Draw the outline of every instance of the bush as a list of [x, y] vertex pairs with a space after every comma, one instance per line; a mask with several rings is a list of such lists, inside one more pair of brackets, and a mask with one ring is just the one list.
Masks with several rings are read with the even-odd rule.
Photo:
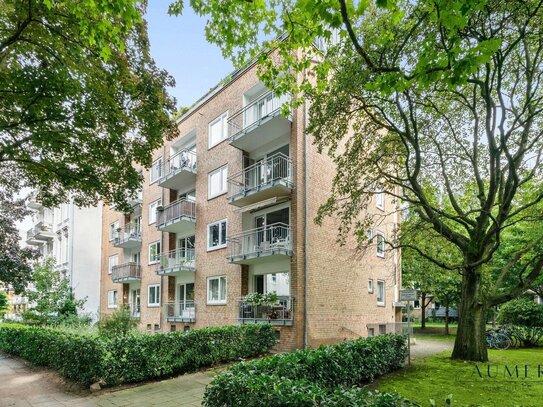
[[507, 331], [510, 336], [514, 339], [517, 345], [524, 347], [531, 347], [538, 346], [543, 338], [543, 327], [539, 327], [517, 326], [513, 325], [507, 327]]
[[543, 306], [537, 304], [532, 300], [525, 298], [519, 298], [508, 302], [501, 306], [499, 311], [498, 320], [501, 324], [508, 325], [514, 325], [528, 327], [543, 327]]
[[192, 371], [205, 366], [259, 355], [268, 351], [275, 343], [275, 335], [270, 324], [207, 328], [183, 332], [150, 335], [132, 334], [111, 339], [89, 334], [82, 334], [50, 328], [12, 324], [0, 324], [0, 350], [19, 356], [37, 365], [54, 368], [65, 377], [88, 385], [101, 379], [110, 385], [139, 381]]
[[[339, 387], [348, 388], [369, 382], [377, 377], [402, 367], [407, 356], [406, 338], [402, 335], [385, 335], [377, 337], [344, 342], [336, 345], [321, 347], [315, 350], [309, 349], [268, 357], [253, 361], [236, 364], [227, 371], [217, 376], [207, 388], [205, 393], [204, 404], [209, 407], [229, 405], [241, 405], [245, 406], [314, 405], [315, 400], [324, 405], [339, 405], [337, 404], [325, 404], [334, 397], [333, 391]], [[349, 393], [344, 397], [363, 397]], [[284, 397], [284, 401], [279, 401], [279, 397]], [[342, 405], [359, 405], [346, 403]]]
[[129, 308], [122, 308], [111, 314], [103, 316], [98, 324], [100, 335], [106, 338], [115, 338], [121, 336], [125, 336], [135, 331], [138, 324], [138, 321], [132, 318]]

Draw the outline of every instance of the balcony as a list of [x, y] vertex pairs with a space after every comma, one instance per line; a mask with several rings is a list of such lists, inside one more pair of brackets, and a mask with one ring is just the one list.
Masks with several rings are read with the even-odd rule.
[[141, 265], [133, 262], [129, 262], [121, 265], [113, 266], [111, 276], [113, 283], [131, 282], [140, 281], [141, 279], [141, 274], [142, 270]]
[[246, 168], [241, 172], [234, 175], [228, 178], [228, 202], [236, 206], [241, 207], [275, 197], [280, 197], [289, 196], [293, 187], [293, 183], [291, 182], [292, 166], [291, 159], [282, 153], [278, 153], [264, 160], [256, 163]]
[[129, 223], [121, 229], [119, 229], [114, 237], [113, 245], [116, 247], [130, 249], [135, 248], [141, 246], [141, 241], [142, 237], [141, 232], [141, 223]]
[[186, 301], [174, 302], [170, 302], [165, 305], [165, 310], [166, 318], [167, 322], [195, 322], [195, 305], [194, 301], [190, 301]]
[[160, 187], [176, 190], [183, 189], [191, 185], [195, 184], [196, 174], [196, 165], [197, 161], [196, 152], [185, 149], [174, 154], [165, 164], [164, 169], [164, 174], [160, 179], [158, 183]]
[[43, 208], [42, 204], [37, 199], [37, 194], [35, 191], [31, 193], [29, 197], [29, 201], [27, 205], [29, 209], [39, 210]]
[[56, 235], [53, 231], [50, 223], [44, 221], [40, 221], [32, 228], [27, 231], [27, 236], [26, 243], [30, 245], [40, 245], [47, 242], [48, 240], [52, 240]]
[[192, 232], [194, 234], [196, 218], [196, 206], [195, 202], [182, 198], [164, 207], [157, 210], [157, 227], [161, 232], [180, 233], [187, 233]]
[[276, 223], [271, 225], [250, 230], [228, 238], [228, 250], [227, 261], [236, 264], [252, 264], [263, 261], [264, 259], [269, 260], [279, 256], [292, 256], [291, 226], [281, 223]]
[[140, 190], [135, 194], [137, 195], [129, 197], [127, 201], [128, 203], [131, 207], [135, 207], [142, 204], [143, 200], [143, 194], [141, 190]]
[[128, 305], [127, 304], [127, 309], [130, 313], [130, 315], [131, 319], [138, 320], [140, 320], [141, 316], [141, 304], [137, 303], [133, 303]]
[[181, 272], [195, 272], [195, 249], [176, 249], [160, 255], [160, 263], [156, 271], [156, 275], [166, 275]]
[[284, 136], [290, 134], [291, 118], [282, 116], [281, 111], [282, 105], [290, 100], [290, 95], [279, 97], [275, 96], [274, 92], [268, 92], [248, 104], [242, 109], [229, 118], [228, 122], [230, 134], [230, 144], [235, 147], [245, 151], [251, 152]]
[[293, 312], [294, 298], [290, 296], [280, 296], [275, 304], [257, 304], [246, 302], [243, 299], [239, 301], [239, 310], [238, 321], [242, 324], [269, 323], [273, 325], [292, 326], [293, 324]]

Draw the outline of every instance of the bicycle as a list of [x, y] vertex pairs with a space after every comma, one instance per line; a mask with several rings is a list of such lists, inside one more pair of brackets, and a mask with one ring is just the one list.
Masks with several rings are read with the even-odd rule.
[[486, 343], [488, 348], [492, 348], [498, 350], [505, 350], [512, 346], [513, 342], [512, 339], [507, 332], [502, 329], [487, 329], [485, 337]]

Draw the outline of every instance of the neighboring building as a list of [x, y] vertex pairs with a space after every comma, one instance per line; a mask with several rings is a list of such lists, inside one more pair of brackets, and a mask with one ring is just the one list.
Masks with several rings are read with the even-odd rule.
[[0, 290], [6, 292], [8, 298], [9, 308], [4, 315], [3, 318], [7, 320], [22, 320], [22, 316], [27, 309], [28, 305], [28, 300], [24, 296], [15, 294], [14, 292], [9, 289], [0, 286]]
[[[356, 253], [353, 240], [342, 247], [336, 243], [338, 221], [326, 218], [322, 226], [315, 225], [314, 220], [319, 207], [330, 193], [335, 167], [328, 157], [320, 154], [304, 132], [307, 116], [304, 107], [296, 109], [288, 119], [279, 113], [283, 102], [258, 81], [255, 65], [234, 72], [228, 82], [217, 87], [197, 102], [179, 121], [180, 138], [165, 141], [163, 148], [154, 152], [152, 168], [145, 172], [141, 200], [134, 200], [132, 214], [122, 214], [104, 206], [102, 240], [101, 313], [111, 312], [123, 305], [128, 306], [143, 330], [165, 332], [217, 325], [268, 322], [276, 327], [281, 350], [335, 342], [372, 333], [367, 324], [390, 324], [401, 319], [401, 309], [395, 308], [400, 281], [399, 254], [385, 250], [385, 239], [395, 232], [399, 218], [391, 199], [381, 193], [369, 209], [384, 216], [372, 234], [375, 245], [365, 254]], [[243, 299], [248, 293], [274, 293], [279, 297], [271, 304], [256, 304]]]
[[35, 199], [35, 194], [33, 194], [28, 205], [34, 212], [32, 218], [33, 226], [27, 231], [26, 244], [38, 247], [43, 257], [54, 257], [56, 270], [67, 278], [76, 299], [86, 299], [84, 306], [84, 312], [89, 313], [96, 318], [100, 307], [100, 276], [102, 204], [92, 207], [85, 207], [81, 208], [72, 203], [62, 204], [58, 207], [48, 209]]

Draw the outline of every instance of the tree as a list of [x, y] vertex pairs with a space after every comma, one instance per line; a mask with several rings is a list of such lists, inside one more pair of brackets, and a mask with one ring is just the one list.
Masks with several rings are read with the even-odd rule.
[[105, 2], [57, 0], [4, 0], [0, 6], [0, 166], [10, 166], [18, 170], [20, 185], [33, 187], [40, 191], [40, 198], [46, 206], [53, 206], [70, 198], [80, 205], [95, 204], [99, 199], [127, 210], [126, 199], [139, 188], [142, 178], [133, 165], [151, 166], [151, 152], [162, 145], [163, 137], [176, 134], [176, 126], [170, 116], [175, 112], [175, 101], [166, 93], [166, 87], [174, 85], [173, 79], [164, 71], [157, 68], [150, 54], [146, 26], [142, 16], [145, 2], [137, 0], [114, 0]]
[[43, 262], [34, 264], [33, 275], [33, 287], [27, 290], [27, 295], [29, 302], [32, 306], [25, 314], [24, 319], [43, 324], [51, 324], [60, 321], [64, 318], [77, 315], [77, 311], [82, 309], [85, 299], [75, 299], [71, 291], [68, 280], [58, 272], [54, 270], [54, 260], [51, 258], [47, 258]]
[[[207, 39], [221, 46], [223, 54], [240, 64], [256, 56], [262, 80], [279, 94], [292, 92], [295, 107], [305, 100], [310, 104], [308, 132], [313, 135], [317, 146], [333, 158], [338, 168], [330, 198], [321, 209], [319, 219], [333, 214], [341, 219], [340, 237], [354, 231], [362, 243], [369, 220], [360, 220], [360, 214], [370, 201], [378, 183], [389, 194], [405, 203], [416, 213], [423, 230], [430, 231], [435, 239], [451, 246], [458, 261], [443, 263], [419, 247], [410, 248], [444, 269], [462, 276], [459, 324], [452, 357], [465, 360], [486, 361], [488, 357], [484, 338], [487, 309], [519, 295], [540, 275], [543, 267], [543, 252], [525, 263], [515, 284], [498, 287], [491, 292], [486, 290], [487, 266], [500, 246], [502, 233], [515, 224], [523, 225], [539, 221], [533, 207], [543, 199], [540, 164], [543, 134], [540, 130], [543, 104], [541, 27], [543, 13], [541, 0], [490, 0], [348, 1], [250, 1], [191, 1], [195, 11], [210, 18], [206, 26]], [[170, 6], [173, 13], [182, 12], [182, 0]], [[444, 199], [438, 199], [430, 186], [439, 187]], [[505, 265], [499, 274], [509, 274], [511, 266]], [[513, 256], [514, 263], [524, 254], [522, 250]], [[402, 242], [389, 241], [390, 247], [398, 247]], [[539, 235], [530, 246], [543, 238]]]
[[3, 290], [0, 290], [0, 318], [3, 318], [4, 314], [9, 310], [9, 302], [7, 293]]
[[16, 222], [20, 221], [30, 213], [25, 205], [25, 200], [16, 197], [16, 192], [19, 187], [17, 180], [17, 172], [9, 168], [0, 168], [0, 282], [3, 286], [12, 288], [16, 293], [21, 293], [25, 288], [31, 277], [31, 264], [38, 258], [39, 252], [30, 248], [21, 248], [19, 235]]

